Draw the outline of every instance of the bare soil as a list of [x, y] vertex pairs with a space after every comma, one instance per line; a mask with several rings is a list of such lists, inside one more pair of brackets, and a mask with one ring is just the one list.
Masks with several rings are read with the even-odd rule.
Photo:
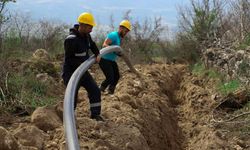
[[[82, 88], [79, 93], [79, 102], [76, 111], [76, 119], [79, 141], [81, 149], [92, 150], [195, 150], [226, 149], [233, 150], [250, 149], [250, 138], [249, 132], [232, 132], [229, 127], [221, 123], [216, 122], [213, 114], [215, 109], [222, 97], [218, 93], [214, 85], [216, 81], [203, 77], [196, 76], [189, 72], [186, 65], [178, 64], [174, 64], [170, 65], [166, 64], [136, 65], [135, 67], [141, 75], [141, 80], [137, 76], [129, 71], [123, 64], [119, 64], [121, 77], [114, 95], [108, 95], [106, 92], [102, 93], [102, 114], [106, 122], [99, 122], [89, 119], [89, 105], [86, 91]], [[65, 149], [65, 139], [63, 126], [46, 133], [49, 137], [44, 142], [42, 149], [48, 150]], [[29, 117], [18, 119], [12, 116], [4, 115], [0, 116], [0, 125], [12, 132], [21, 122], [29, 124]], [[96, 64], [91, 69], [91, 73], [95, 77], [98, 84], [105, 78]]]

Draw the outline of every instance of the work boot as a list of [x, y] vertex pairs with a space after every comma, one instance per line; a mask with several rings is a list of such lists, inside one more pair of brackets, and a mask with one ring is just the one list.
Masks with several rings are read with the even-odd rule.
[[115, 88], [116, 87], [110, 86], [109, 85], [108, 94], [112, 94], [110, 95], [114, 94]]
[[99, 87], [99, 88], [101, 92], [105, 92], [105, 90], [106, 88], [102, 86]]
[[114, 90], [108, 90], [108, 94], [113, 95], [114, 94]]
[[105, 120], [99, 115], [94, 115], [96, 116], [91, 116], [91, 119], [95, 119], [96, 121], [100, 121], [104, 122]]

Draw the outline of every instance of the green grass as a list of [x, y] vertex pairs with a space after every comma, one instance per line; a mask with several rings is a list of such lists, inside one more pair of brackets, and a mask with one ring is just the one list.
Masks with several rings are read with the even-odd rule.
[[26, 93], [27, 97], [24, 99], [25, 105], [29, 107], [30, 108], [34, 109], [38, 107], [45, 106], [47, 106], [55, 104], [56, 98], [52, 97], [41, 96], [38, 94], [34, 94]]
[[32, 55], [32, 52], [28, 51], [20, 50], [15, 49], [17, 50], [10, 50], [2, 51], [4, 52], [0, 53], [0, 57], [3, 58], [10, 60], [17, 60], [15, 59], [25, 60], [29, 59]]
[[246, 49], [249, 45], [250, 47], [250, 34], [248, 34], [245, 38], [243, 42], [237, 47], [238, 50], [242, 49]]
[[202, 63], [198, 63], [194, 65], [193, 65], [191, 69], [192, 69], [192, 73], [200, 76], [205, 77], [216, 79], [219, 79], [220, 82], [216, 83], [217, 84], [217, 88], [220, 93], [224, 95], [228, 94], [237, 90], [241, 85], [241, 84], [239, 80], [232, 80], [225, 83], [226, 82], [222, 81], [223, 79], [223, 74], [220, 73], [212, 69], [206, 69], [204, 65]]
[[210, 69], [208, 70], [207, 71], [208, 77], [211, 78], [221, 78], [222, 74], [221, 74], [214, 70]]
[[239, 89], [240, 85], [240, 82], [237, 80], [231, 80], [231, 81], [224, 83], [220, 83], [218, 87], [218, 90], [224, 95], [226, 95], [235, 91], [238, 89]]
[[222, 75], [218, 72], [213, 69], [206, 69], [204, 65], [201, 63], [196, 63], [198, 64], [194, 64], [192, 67], [192, 73], [198, 75], [204, 76], [205, 75], [209, 77], [210, 78], [220, 78]]
[[192, 73], [197, 75], [201, 75], [204, 74], [205, 70], [206, 70], [205, 66], [201, 63], [197, 63], [192, 66], [191, 67]]
[[[52, 87], [49, 82], [42, 82], [36, 79], [36, 74], [41, 73], [47, 73], [52, 76], [57, 76], [58, 70], [59, 72], [59, 67], [55, 68], [52, 63], [48, 62], [34, 61], [32, 63], [28, 63], [20, 64], [23, 69], [13, 69], [8, 66], [10, 62], [18, 62], [17, 59], [22, 62], [22, 60], [26, 61], [32, 57], [32, 51], [24, 50], [20, 50], [21, 48], [11, 49], [4, 49], [0, 52], [0, 56], [1, 74], [2, 78], [0, 78], [0, 89], [1, 87], [0, 96], [0, 106], [4, 109], [3, 111], [13, 112], [17, 109], [21, 108], [23, 110], [33, 110], [38, 107], [43, 106], [52, 105], [56, 103], [57, 99], [57, 95], [53, 95], [52, 88], [56, 88], [54, 86]], [[7, 76], [7, 81], [6, 79]]]
[[54, 104], [56, 102], [56, 98], [48, 95], [48, 90], [50, 89], [49, 86], [51, 86], [47, 83], [42, 82], [36, 79], [34, 74], [30, 73], [25, 75], [19, 74], [12, 74], [8, 79], [8, 90], [4, 90], [7, 91], [4, 93], [8, 96], [6, 96], [4, 104], [7, 104], [7, 109], [11, 111], [12, 109], [13, 111], [15, 107], [20, 107], [24, 109], [28, 107], [34, 109], [40, 106], [45, 106]]
[[246, 44], [240, 44], [238, 48], [236, 49], [240, 50], [245, 49], [249, 46]]
[[48, 85], [37, 80], [32, 76], [31, 75], [30, 79], [27, 79], [26, 77], [25, 82], [25, 89], [29, 89], [29, 91], [39, 96], [42, 96], [46, 94], [46, 90]]

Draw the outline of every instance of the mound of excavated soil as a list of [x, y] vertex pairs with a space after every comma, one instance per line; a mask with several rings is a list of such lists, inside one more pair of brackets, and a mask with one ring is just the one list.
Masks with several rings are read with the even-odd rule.
[[[178, 84], [179, 84], [184, 66], [152, 65], [148, 66], [136, 66], [137, 70], [141, 73], [143, 82], [141, 81], [133, 74], [127, 71], [122, 70], [123, 73], [114, 95], [106, 95], [103, 92], [102, 99], [102, 114], [106, 120], [104, 123], [93, 121], [89, 117], [88, 103], [86, 99], [86, 92], [83, 90], [79, 96], [80, 99], [82, 99], [77, 108], [77, 120], [78, 132], [81, 149], [110, 149], [114, 150], [123, 149], [133, 149], [137, 150], [158, 149], [156, 150], [165, 149], [181, 149], [182, 134], [177, 125], [176, 114], [171, 107], [172, 105], [170, 100], [171, 94], [176, 89]], [[47, 143], [52, 143], [56, 141], [64, 141], [61, 139], [58, 140], [58, 136], [64, 139], [61, 132], [55, 132], [52, 139], [52, 140]], [[104, 78], [101, 72], [96, 72], [92, 75], [96, 76], [98, 81]]]
[[[205, 77], [196, 76], [191, 74], [185, 74], [181, 84], [179, 90], [175, 92], [176, 100], [179, 104], [177, 108], [177, 112], [179, 116], [179, 126], [182, 130], [185, 136], [185, 144], [184, 149], [195, 150], [205, 150], [220, 149], [237, 150], [250, 149], [250, 144], [249, 135], [242, 136], [244, 132], [233, 133], [231, 128], [227, 128], [225, 124], [220, 124], [216, 125], [214, 122], [213, 111], [223, 98], [216, 90], [216, 85], [214, 79], [208, 79]], [[236, 124], [232, 122], [228, 124]], [[226, 115], [226, 112], [223, 113]], [[244, 125], [247, 126], [247, 124]], [[237, 128], [237, 126], [234, 127]]]

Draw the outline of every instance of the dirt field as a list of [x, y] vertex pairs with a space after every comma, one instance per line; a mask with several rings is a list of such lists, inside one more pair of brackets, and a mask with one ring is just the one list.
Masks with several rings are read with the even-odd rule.
[[[85, 90], [81, 89], [79, 96], [79, 101], [76, 112], [76, 118], [79, 140], [81, 149], [92, 150], [200, 150], [225, 149], [234, 150], [249, 149], [250, 143], [249, 134], [243, 135], [230, 132], [229, 128], [223, 127], [223, 124], [216, 124], [212, 118], [214, 109], [219, 100], [216, 90], [214, 87], [214, 81], [196, 76], [189, 72], [186, 65], [182, 65], [153, 64], [151, 65], [139, 65], [135, 66], [142, 78], [138, 78], [123, 65], [120, 65], [121, 78], [114, 95], [109, 95], [102, 92], [102, 114], [106, 122], [99, 122], [89, 119], [89, 111], [88, 102]], [[14, 134], [18, 144], [22, 144], [19, 149], [41, 149], [50, 150], [65, 149], [65, 139], [62, 125], [51, 131], [42, 132], [39, 140], [43, 139], [39, 146], [33, 144], [26, 144], [30, 142], [20, 142], [23, 138], [18, 138], [17, 129], [33, 125], [28, 118], [16, 120], [16, 124], [11, 117], [9, 121], [0, 120], [1, 125], [7, 128], [10, 134]], [[95, 65], [91, 70], [99, 85], [103, 79], [103, 75]], [[30, 139], [34, 138], [31, 133]], [[28, 134], [23, 136], [28, 138]]]

